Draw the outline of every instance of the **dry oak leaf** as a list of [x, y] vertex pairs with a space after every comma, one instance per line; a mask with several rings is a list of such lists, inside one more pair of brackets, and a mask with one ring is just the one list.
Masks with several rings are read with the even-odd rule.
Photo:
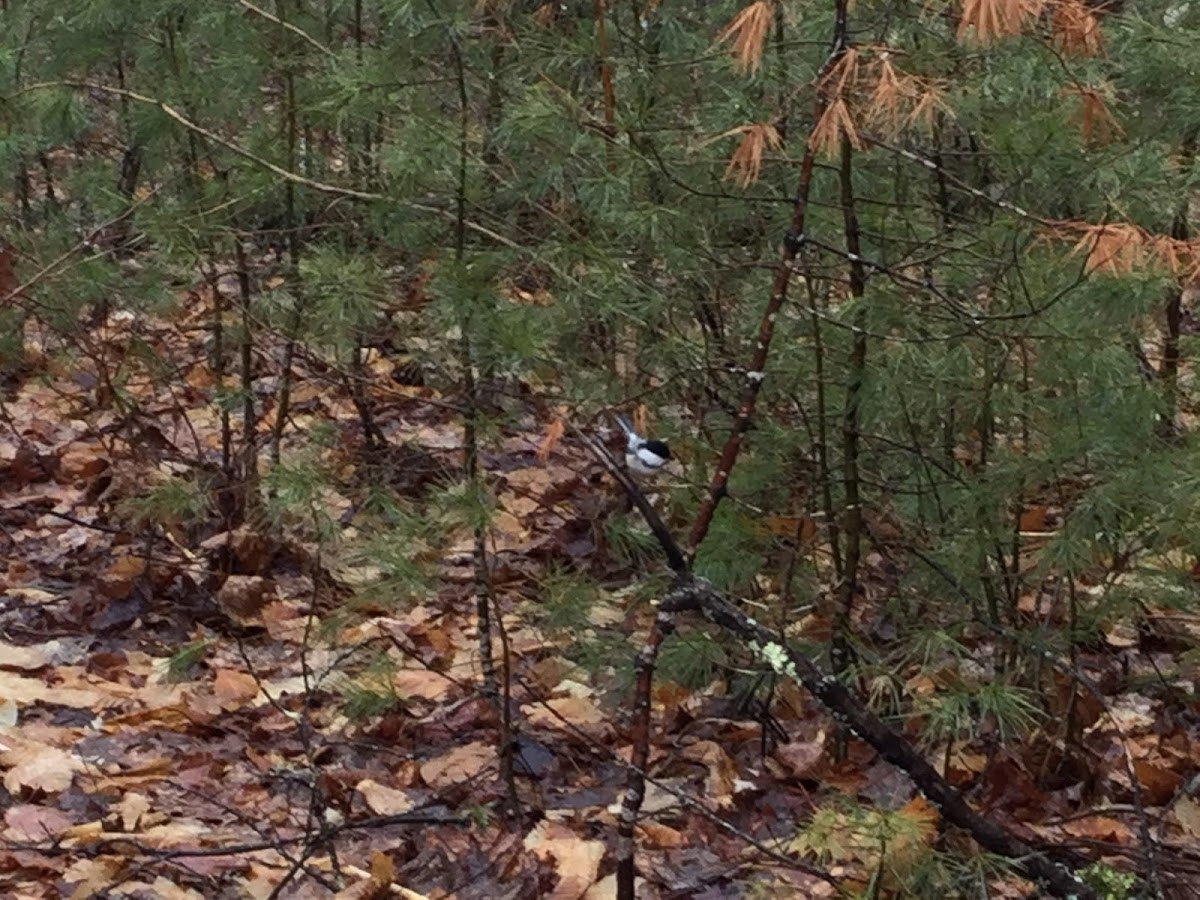
[[362, 796], [369, 809], [377, 815], [398, 815], [409, 811], [414, 807], [414, 802], [406, 792], [383, 785], [371, 779], [364, 779], [354, 787]]
[[1074, 837], [1095, 840], [1108, 844], [1129, 845], [1132, 840], [1132, 833], [1129, 827], [1119, 820], [1107, 816], [1097, 815], [1092, 815], [1068, 822], [1061, 826], [1062, 831]]
[[189, 724], [198, 724], [190, 721], [191, 708], [194, 703], [194, 693], [178, 688], [170, 692], [173, 699], [169, 702], [157, 703], [106, 719], [104, 724], [105, 730], [111, 733], [147, 723], [152, 723], [168, 730], [185, 730]]
[[1176, 794], [1182, 781], [1182, 775], [1168, 767], [1168, 763], [1163, 760], [1134, 759], [1133, 767], [1143, 792], [1143, 802], [1151, 806], [1160, 806], [1169, 802]]
[[100, 793], [109, 791], [118, 793], [139, 785], [153, 784], [171, 776], [177, 776], [177, 759], [170, 757], [161, 757], [156, 759], [145, 760], [133, 768], [119, 769], [117, 763], [111, 763], [106, 767], [112, 771], [98, 774], [93, 772], [88, 784], [88, 793]]
[[143, 819], [151, 807], [150, 801], [143, 795], [136, 792], [130, 792], [124, 795], [116, 807], [116, 812], [119, 814], [123, 830], [127, 832], [133, 832], [137, 831], [146, 824]]
[[[492, 533], [492, 538], [496, 552], [511, 551], [518, 551], [524, 549], [525, 542], [529, 540], [530, 532], [515, 514], [503, 509], [498, 509], [494, 514], [491, 521]], [[474, 545], [472, 537], [472, 550]]]
[[703, 740], [687, 747], [683, 752], [683, 758], [704, 764], [708, 770], [704, 787], [705, 796], [715, 801], [720, 808], [727, 808], [733, 805], [737, 778], [737, 769], [733, 761], [721, 746], [714, 741]]
[[71, 897], [89, 897], [101, 895], [118, 882], [129, 861], [120, 856], [102, 856], [95, 859], [80, 859], [75, 861], [63, 875], [63, 882], [77, 885]]
[[497, 762], [496, 750], [493, 745], [481, 742], [473, 742], [452, 750], [448, 753], [424, 763], [420, 768], [421, 778], [431, 788], [442, 788], [460, 784], [476, 777], [486, 768], [494, 766]]
[[[100, 675], [81, 666], [62, 665], [53, 670], [56, 677], [49, 702], [54, 703], [61, 692], [69, 690], [87, 694], [98, 691], [103, 698], [95, 704], [96, 708], [112, 706], [127, 707], [130, 700], [142, 706], [168, 706], [177, 702], [180, 692], [177, 686], [162, 683], [151, 676], [149, 683], [138, 686], [105, 679]], [[130, 667], [128, 658], [124, 665], [122, 675], [127, 678], [136, 674]], [[100, 660], [93, 654], [93, 665]], [[162, 671], [167, 670], [165, 661], [162, 665]]]
[[217, 593], [217, 601], [224, 612], [235, 620], [246, 620], [254, 618], [267, 603], [275, 599], [275, 585], [269, 580], [260, 576], [229, 575]]
[[583, 840], [562, 824], [543, 820], [525, 838], [524, 847], [540, 859], [554, 862], [559, 881], [548, 896], [552, 900], [580, 900], [597, 878], [600, 863], [604, 854], [604, 844], [600, 841]]
[[303, 644], [309, 637], [311, 626], [306, 615], [302, 614], [299, 607], [294, 603], [283, 600], [267, 603], [260, 612], [260, 617], [267, 630], [268, 635], [272, 640], [297, 644]]
[[789, 777], [800, 779], [809, 774], [823, 758], [825, 751], [825, 731], [820, 731], [812, 741], [793, 741], [777, 746], [772, 754], [773, 759], [785, 768]]
[[0, 668], [9, 669], [36, 670], [44, 667], [50, 663], [46, 655], [38, 646], [20, 646], [0, 641]]
[[60, 480], [82, 487], [84, 482], [109, 468], [110, 462], [104, 455], [104, 448], [97, 444], [76, 444], [65, 447], [60, 456], [58, 474]]
[[964, 783], [985, 770], [988, 762], [988, 757], [983, 753], [970, 752], [968, 743], [962, 742], [953, 749], [948, 759], [949, 765], [948, 771], [941, 771], [947, 761], [944, 755], [936, 767], [943, 776], [948, 778], [952, 784], [958, 785]]
[[50, 793], [63, 791], [70, 787], [76, 773], [84, 771], [87, 767], [77, 756], [63, 749], [21, 737], [15, 734], [6, 734], [0, 740], [0, 747], [4, 748], [0, 755], [0, 769], [7, 769], [4, 778], [4, 786], [11, 794], [19, 794], [25, 789]]
[[98, 585], [101, 593], [110, 600], [121, 600], [127, 598], [132, 592], [137, 581], [146, 571], [146, 562], [144, 558], [130, 554], [126, 554], [116, 558], [99, 577]]
[[[682, 796], [690, 796], [692, 789], [686, 778], [674, 777], [670, 778], [660, 778], [648, 784], [641, 807], [641, 813], [645, 815], [662, 814], [668, 811], [677, 812], [683, 808]], [[620, 802], [609, 808], [619, 814]]]
[[573, 496], [577, 490], [581, 479], [577, 468], [569, 465], [547, 464], [540, 467], [516, 469], [506, 473], [504, 479], [507, 489], [501, 492], [499, 499], [502, 506], [518, 515], [527, 515]]
[[1135, 647], [1141, 642], [1137, 624], [1126, 620], [1119, 620], [1114, 622], [1106, 623], [1104, 630], [1105, 641], [1109, 646], [1120, 649], [1126, 649]]
[[74, 824], [64, 813], [56, 809], [34, 804], [17, 804], [4, 811], [4, 820], [7, 827], [3, 834], [5, 840], [17, 842], [44, 841], [54, 838], [68, 829]]
[[664, 824], [648, 819], [638, 823], [636, 827], [639, 834], [648, 846], [663, 849], [677, 848], [683, 846], [686, 840], [685, 834]]
[[267, 570], [274, 554], [275, 549], [260, 530], [246, 526], [242, 526], [235, 530], [219, 533], [201, 543], [201, 549], [210, 554], [225, 552], [231, 554], [240, 573], [261, 575]]
[[221, 701], [221, 707], [227, 711], [239, 709], [259, 694], [259, 684], [253, 676], [247, 673], [233, 670], [222, 669], [217, 671], [214, 682], [213, 688], [215, 696]]
[[413, 698], [433, 701], [449, 699], [459, 693], [459, 687], [455, 682], [443, 674], [427, 669], [402, 669], [395, 672], [392, 677], [392, 684], [398, 696], [407, 699]]
[[523, 705], [522, 711], [532, 725], [547, 726], [566, 731], [577, 729], [597, 738], [611, 738], [615, 733], [613, 726], [589, 698], [569, 696], [550, 699], [539, 703]]
[[1192, 838], [1200, 838], [1200, 802], [1189, 797], [1185, 796], [1173, 807], [1172, 812], [1176, 820], [1185, 833]]

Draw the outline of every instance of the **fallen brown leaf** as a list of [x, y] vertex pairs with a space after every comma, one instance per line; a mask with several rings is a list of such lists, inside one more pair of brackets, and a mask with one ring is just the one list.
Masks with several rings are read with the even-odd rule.
[[583, 840], [563, 824], [543, 820], [526, 836], [524, 847], [540, 859], [553, 861], [560, 880], [548, 896], [552, 900], [579, 900], [596, 880], [600, 863], [604, 854], [604, 842], [593, 840]]
[[64, 813], [56, 809], [35, 804], [17, 804], [4, 811], [4, 821], [7, 827], [3, 835], [6, 840], [17, 842], [41, 842], [55, 838], [71, 827], [74, 823]]
[[473, 742], [456, 748], [441, 756], [430, 760], [421, 765], [420, 774], [426, 785], [435, 788], [449, 787], [473, 779], [485, 769], [498, 763], [494, 745], [478, 742]]
[[804, 777], [812, 771], [821, 760], [825, 752], [825, 736], [823, 730], [812, 741], [793, 741], [777, 746], [771, 756], [783, 765], [790, 776], [797, 779]]
[[41, 791], [52, 793], [65, 790], [72, 784], [75, 774], [86, 770], [85, 763], [67, 750], [24, 738], [17, 734], [9, 733], [0, 738], [0, 746], [7, 747], [0, 755], [0, 768], [8, 769], [4, 777], [4, 786], [11, 794], [19, 794], [26, 790]]
[[49, 664], [46, 654], [36, 646], [32, 647], [20, 646], [0, 641], [0, 668], [33, 671], [44, 667]]
[[371, 779], [364, 779], [354, 787], [362, 796], [369, 809], [377, 815], [395, 815], [407, 812], [413, 808], [414, 802], [404, 791], [385, 786]]
[[682, 754], [683, 758], [701, 763], [708, 768], [704, 788], [705, 796], [715, 801], [719, 808], [727, 808], [733, 805], [735, 784], [737, 777], [736, 765], [723, 748], [714, 741], [704, 740], [688, 746]]
[[246, 672], [224, 669], [220, 669], [216, 673], [213, 686], [214, 695], [221, 701], [222, 708], [228, 711], [238, 709], [258, 695], [260, 689], [258, 683], [254, 677]]

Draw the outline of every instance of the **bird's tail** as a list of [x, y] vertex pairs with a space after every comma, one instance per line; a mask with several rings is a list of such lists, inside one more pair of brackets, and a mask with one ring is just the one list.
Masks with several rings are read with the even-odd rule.
[[623, 416], [618, 414], [614, 416], [616, 421], [623, 431], [628, 436], [633, 436], [636, 434], [630, 422]]

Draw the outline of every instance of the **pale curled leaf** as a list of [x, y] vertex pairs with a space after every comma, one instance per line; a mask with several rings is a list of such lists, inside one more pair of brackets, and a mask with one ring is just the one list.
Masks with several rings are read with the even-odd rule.
[[357, 784], [355, 788], [363, 798], [370, 810], [377, 815], [394, 815], [406, 813], [414, 807], [415, 803], [404, 791], [389, 787], [371, 779], [364, 779]]
[[548, 896], [554, 900], [579, 900], [596, 880], [605, 849], [604, 842], [580, 839], [565, 825], [544, 819], [525, 837], [524, 848], [540, 859], [553, 861], [559, 880]]

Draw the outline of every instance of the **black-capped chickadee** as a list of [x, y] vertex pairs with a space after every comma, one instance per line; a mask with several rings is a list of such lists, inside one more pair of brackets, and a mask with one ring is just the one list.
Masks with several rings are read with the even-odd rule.
[[646, 476], [657, 474], [663, 470], [672, 458], [666, 442], [654, 439], [646, 439], [635, 432], [630, 422], [622, 416], [618, 415], [614, 417], [628, 438], [625, 459], [628, 468], [636, 474]]

